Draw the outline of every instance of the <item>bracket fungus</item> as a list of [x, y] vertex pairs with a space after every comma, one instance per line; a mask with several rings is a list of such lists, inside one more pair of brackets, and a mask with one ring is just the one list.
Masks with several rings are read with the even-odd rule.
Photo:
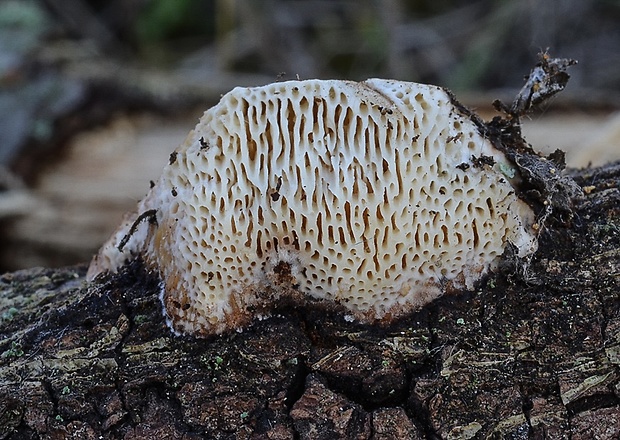
[[235, 88], [204, 114], [197, 126], [171, 155], [162, 176], [94, 258], [89, 269], [89, 279], [104, 271], [114, 271], [133, 258], [139, 258], [162, 279], [162, 300], [167, 321], [175, 332], [205, 336], [244, 326], [255, 316], [265, 314], [286, 296], [343, 305], [341, 310], [363, 322], [388, 322], [450, 291], [471, 287], [496, 264], [509, 242], [521, 258], [536, 251], [535, 214], [517, 195], [518, 173], [513, 163], [482, 134], [472, 116], [441, 87], [389, 80], [372, 79], [362, 82], [331, 80], [287, 81], [254, 88]]

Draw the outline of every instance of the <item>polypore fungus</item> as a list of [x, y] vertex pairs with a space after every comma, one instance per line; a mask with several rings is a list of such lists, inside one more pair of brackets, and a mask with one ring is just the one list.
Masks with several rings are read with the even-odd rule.
[[313, 80], [282, 82], [254, 88], [236, 88], [206, 113], [181, 146], [172, 153], [160, 179], [92, 261], [88, 276], [115, 269], [138, 256], [162, 278], [162, 299], [167, 320], [176, 332], [205, 336], [245, 325], [255, 314], [267, 312], [284, 294], [342, 304], [350, 315], [364, 322], [388, 322], [453, 289], [471, 288], [497, 261], [509, 242], [523, 258], [536, 250], [533, 210], [516, 196], [514, 166], [481, 133], [469, 114], [442, 88], [406, 82], [373, 79], [362, 82]]

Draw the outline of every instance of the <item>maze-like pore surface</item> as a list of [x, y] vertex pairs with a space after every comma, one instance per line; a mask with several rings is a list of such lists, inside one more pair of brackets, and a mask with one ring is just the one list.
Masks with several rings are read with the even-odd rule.
[[[128, 244], [160, 272], [164, 282], [163, 297], [167, 315], [176, 331], [203, 334], [216, 333], [245, 322], [253, 307], [262, 307], [290, 288], [305, 295], [341, 303], [362, 321], [387, 320], [426, 303], [450, 289], [470, 287], [495, 263], [509, 241], [514, 244], [522, 257], [536, 250], [531, 209], [518, 199], [510, 182], [515, 173], [504, 156], [478, 133], [476, 125], [454, 105], [444, 89], [419, 84], [374, 79], [359, 83], [340, 81], [292, 81], [255, 88], [237, 88], [225, 95], [217, 105], [206, 112], [194, 131], [172, 155], [160, 180], [139, 207], [139, 212], [157, 209], [157, 226], [144, 223]], [[122, 258], [111, 253], [106, 257], [112, 267]]]

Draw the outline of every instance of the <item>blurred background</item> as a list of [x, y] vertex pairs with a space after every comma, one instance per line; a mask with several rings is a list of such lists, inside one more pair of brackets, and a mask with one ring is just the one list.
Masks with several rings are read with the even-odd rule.
[[526, 139], [538, 150], [551, 151], [557, 147], [567, 151], [571, 167], [597, 166], [620, 158], [620, 0], [54, 0], [0, 0], [0, 272], [35, 266], [57, 266], [87, 262], [120, 221], [123, 212], [132, 209], [160, 173], [169, 156], [206, 109], [234, 86], [262, 85], [274, 81], [299, 78], [330, 78], [362, 80], [371, 76], [437, 84], [451, 89], [463, 103], [489, 119], [494, 115], [490, 102], [497, 98], [510, 103], [537, 59], [537, 54], [548, 49], [552, 56], [577, 59], [567, 89], [523, 122]]

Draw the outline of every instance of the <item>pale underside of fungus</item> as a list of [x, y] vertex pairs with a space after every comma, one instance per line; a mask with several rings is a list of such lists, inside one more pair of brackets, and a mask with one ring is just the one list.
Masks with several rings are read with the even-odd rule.
[[372, 78], [364, 82], [311, 80], [282, 82], [254, 88], [235, 88], [204, 114], [197, 126], [171, 155], [160, 179], [94, 258], [88, 273], [91, 279], [101, 272], [115, 271], [131, 259], [139, 258], [162, 279], [162, 300], [167, 321], [175, 332], [205, 336], [244, 326], [256, 315], [265, 314], [286, 295], [340, 305], [347, 315], [366, 323], [387, 323], [451, 290], [469, 288], [495, 265], [509, 242], [521, 258], [536, 251], [535, 217], [530, 207], [515, 194], [516, 171], [503, 153], [481, 134], [471, 116], [441, 87]]

